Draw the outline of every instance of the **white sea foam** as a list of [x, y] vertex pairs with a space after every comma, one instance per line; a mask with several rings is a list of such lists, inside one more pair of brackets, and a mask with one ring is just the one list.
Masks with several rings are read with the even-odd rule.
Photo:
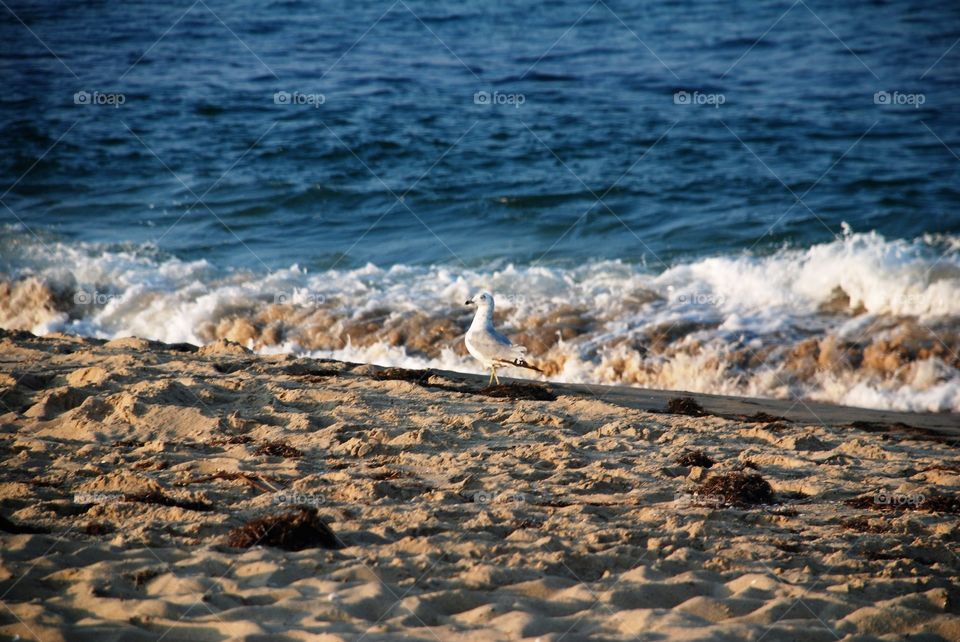
[[[154, 248], [111, 248], [82, 244], [16, 242], [3, 245], [5, 268], [12, 282], [32, 275], [76, 292], [103, 295], [93, 301], [53, 312], [30, 329], [38, 334], [59, 331], [106, 338], [134, 335], [170, 342], [203, 343], [222, 320], [255, 316], [275, 304], [303, 311], [326, 309], [333, 326], [371, 317], [397, 323], [419, 311], [437, 320], [467, 314], [461, 303], [480, 288], [495, 292], [504, 331], [530, 331], [529, 318], [545, 318], [560, 310], [586, 320], [590, 328], [551, 346], [549, 356], [556, 361], [551, 380], [633, 384], [719, 393], [807, 397], [878, 408], [960, 411], [960, 374], [940, 357], [916, 358], [907, 369], [886, 374], [855, 369], [845, 372], [829, 368], [801, 376], [785, 367], [790, 348], [806, 338], [862, 339], [878, 319], [907, 317], [922, 326], [955, 327], [960, 317], [960, 241], [944, 235], [913, 240], [887, 240], [875, 233], [848, 233], [843, 238], [804, 249], [785, 248], [773, 254], [710, 257], [674, 266], [658, 274], [616, 261], [597, 261], [570, 269], [510, 266], [491, 271], [399, 265], [387, 268], [369, 265], [357, 269], [311, 272], [296, 265], [264, 275], [223, 270], [203, 260], [187, 261], [159, 254]], [[434, 351], [412, 350], [401, 340], [360, 341], [354, 327], [337, 346], [319, 350], [288, 329], [278, 341], [248, 340], [249, 346], [265, 352], [287, 351], [383, 365], [442, 368], [479, 373], [480, 368], [453, 343], [436, 344]], [[825, 313], [822, 307], [842, 292], [858, 315]], [[678, 328], [684, 331], [666, 341], [664, 349], [654, 350], [650, 336]], [[744, 365], [744, 355], [766, 353], [758, 363]]]

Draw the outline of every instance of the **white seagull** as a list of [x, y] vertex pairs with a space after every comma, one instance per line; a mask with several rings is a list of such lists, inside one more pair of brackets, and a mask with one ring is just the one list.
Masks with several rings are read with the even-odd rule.
[[542, 373], [540, 369], [528, 363], [524, 357], [527, 349], [522, 346], [514, 345], [508, 338], [496, 331], [493, 325], [494, 299], [490, 293], [482, 292], [466, 302], [466, 305], [476, 305], [477, 309], [475, 317], [465, 337], [465, 343], [469, 353], [491, 371], [489, 385], [495, 381], [499, 385], [496, 367], [522, 367]]

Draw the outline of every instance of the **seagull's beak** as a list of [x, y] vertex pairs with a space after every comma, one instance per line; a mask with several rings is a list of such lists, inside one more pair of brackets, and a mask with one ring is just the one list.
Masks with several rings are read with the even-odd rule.
[[473, 301], [471, 300], [467, 300], [465, 303], [465, 305], [469, 306], [473, 304]]

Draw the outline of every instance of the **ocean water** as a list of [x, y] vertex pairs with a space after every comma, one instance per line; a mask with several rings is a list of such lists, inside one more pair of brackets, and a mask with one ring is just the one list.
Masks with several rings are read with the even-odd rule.
[[496, 293], [499, 323], [541, 361], [550, 379], [831, 401], [869, 407], [959, 412], [960, 404], [960, 5], [893, 1], [851, 6], [817, 2], [507, 3], [409, 1], [332, 3], [199, 1], [191, 3], [9, 3], [0, 26], [0, 152], [0, 327], [107, 337], [126, 335], [200, 343], [228, 337], [261, 352], [284, 351], [387, 364], [480, 371], [463, 349], [464, 298], [482, 287]]

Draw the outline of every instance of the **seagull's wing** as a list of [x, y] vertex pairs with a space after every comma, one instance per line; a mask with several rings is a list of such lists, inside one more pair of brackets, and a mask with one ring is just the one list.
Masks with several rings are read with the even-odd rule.
[[492, 328], [487, 328], [480, 337], [473, 339], [474, 343], [489, 359], [494, 365], [503, 366], [523, 367], [540, 372], [540, 370], [526, 361], [525, 356], [527, 349], [523, 346], [513, 344], [509, 339]]
[[520, 347], [518, 346], [513, 346], [512, 342], [504, 335], [500, 333], [494, 328], [490, 327], [487, 331], [495, 341], [499, 343], [504, 346], [511, 347]]

